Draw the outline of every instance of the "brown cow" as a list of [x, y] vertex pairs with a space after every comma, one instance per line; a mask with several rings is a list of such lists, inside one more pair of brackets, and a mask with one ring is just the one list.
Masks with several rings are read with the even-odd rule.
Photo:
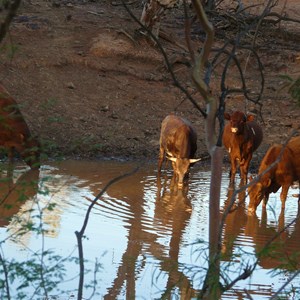
[[165, 154], [167, 159], [171, 160], [175, 176], [177, 177], [178, 181], [178, 187], [182, 188], [185, 175], [188, 174], [190, 165], [200, 160], [201, 159], [193, 159], [197, 149], [197, 136], [196, 132], [190, 123], [186, 120], [180, 117], [173, 115], [168, 115], [163, 121], [161, 126], [160, 145], [160, 149], [158, 166], [158, 170], [160, 173], [162, 164]]
[[39, 150], [39, 144], [37, 140], [33, 138], [27, 125], [20, 111], [16, 102], [9, 94], [4, 87], [0, 83], [0, 146], [4, 148], [8, 153], [9, 161], [12, 162], [13, 158], [14, 150], [16, 150], [21, 156], [24, 161], [32, 168], [38, 168], [40, 163], [39, 159], [40, 155]]
[[[259, 174], [261, 177], [257, 183], [249, 187], [249, 194], [250, 200], [248, 208], [248, 213], [253, 214], [262, 200], [264, 199], [263, 204], [264, 208], [266, 206], [270, 193], [275, 193], [282, 187], [280, 198], [282, 202], [282, 209], [284, 209], [288, 191], [293, 182], [300, 180], [300, 137], [295, 137], [290, 140], [286, 147], [276, 144], [270, 147], [260, 164], [258, 176]], [[267, 171], [271, 164], [275, 162], [279, 157], [280, 161]], [[267, 173], [260, 175], [265, 171]]]
[[224, 113], [224, 118], [231, 122], [225, 126], [223, 136], [223, 143], [225, 147], [228, 151], [230, 156], [231, 163], [230, 178], [230, 182], [234, 184], [238, 163], [240, 168], [241, 183], [246, 184], [247, 182], [247, 176], [250, 163], [254, 151], [258, 148], [262, 141], [263, 135], [262, 129], [254, 120], [254, 115], [247, 115], [240, 111], [236, 111], [232, 114]]

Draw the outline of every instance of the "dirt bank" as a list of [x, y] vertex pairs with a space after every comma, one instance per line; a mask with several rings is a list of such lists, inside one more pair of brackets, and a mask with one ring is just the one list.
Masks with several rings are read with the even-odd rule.
[[[173, 83], [167, 70], [161, 53], [143, 38], [136, 34], [137, 25], [122, 6], [110, 1], [92, 2], [51, 2], [39, 1], [24, 2], [11, 27], [9, 35], [3, 44], [5, 48], [1, 54], [1, 81], [17, 100], [26, 119], [33, 133], [37, 134], [43, 142], [50, 157], [63, 156], [89, 158], [113, 157], [135, 159], [156, 159], [158, 152], [158, 141], [161, 120], [169, 113], [175, 111], [193, 122], [198, 132], [199, 138], [198, 156], [207, 153], [204, 138], [204, 119]], [[283, 35], [287, 33], [287, 28], [281, 28], [273, 27], [273, 31], [260, 38], [269, 46], [260, 51], [261, 59], [264, 64], [265, 84], [262, 113], [265, 137], [258, 154], [260, 156], [272, 142], [280, 142], [295, 128], [300, 124], [299, 109], [286, 91], [279, 89], [282, 83], [279, 73], [295, 75], [300, 73], [299, 66], [299, 53], [292, 47], [282, 47]], [[195, 90], [188, 74], [188, 58], [185, 49], [163, 39], [162, 42], [175, 66], [175, 74], [185, 81], [186, 87], [203, 106], [200, 97], [195, 94]], [[169, 12], [162, 25], [163, 29], [169, 33], [184, 45], [183, 25], [184, 21], [175, 14]], [[227, 110], [245, 109], [245, 101], [241, 95], [236, 95], [227, 101]], [[289, 30], [299, 35], [290, 35], [290, 43], [296, 44], [300, 34], [299, 25], [293, 25]], [[142, 6], [136, 2], [129, 6], [136, 15], [140, 16]], [[249, 66], [247, 76], [255, 81], [257, 74], [256, 68]], [[280, 43], [276, 46], [268, 44], [267, 38], [273, 43], [277, 32]], [[254, 112], [259, 111], [257, 106], [249, 103], [247, 110]], [[292, 5], [294, 1], [288, 1], [288, 5]]]

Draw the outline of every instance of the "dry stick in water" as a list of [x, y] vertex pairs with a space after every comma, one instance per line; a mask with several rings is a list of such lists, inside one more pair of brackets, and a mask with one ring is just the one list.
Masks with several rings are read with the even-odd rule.
[[84, 278], [84, 261], [83, 250], [82, 239], [84, 235], [85, 230], [88, 224], [89, 217], [92, 209], [98, 200], [100, 199], [110, 186], [119, 181], [123, 179], [136, 173], [139, 168], [140, 167], [136, 167], [135, 169], [128, 173], [121, 175], [110, 180], [97, 196], [95, 198], [92, 202], [88, 208], [83, 224], [83, 225], [80, 231], [75, 231], [76, 239], [77, 237], [78, 246], [79, 258], [80, 272], [79, 277], [80, 275], [79, 281], [78, 294], [77, 299], [80, 300], [82, 299], [83, 290]]

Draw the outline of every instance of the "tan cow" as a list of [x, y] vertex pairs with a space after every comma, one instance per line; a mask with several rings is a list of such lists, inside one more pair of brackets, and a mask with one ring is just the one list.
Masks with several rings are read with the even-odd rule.
[[0, 147], [2, 146], [8, 153], [9, 160], [12, 162], [15, 150], [19, 153], [24, 161], [32, 168], [38, 168], [40, 163], [40, 152], [40, 147], [38, 141], [32, 136], [28, 127], [20, 111], [16, 102], [9, 94], [5, 88], [0, 84]]
[[[289, 187], [296, 181], [300, 181], [300, 137], [296, 137], [291, 139], [285, 147], [278, 144], [271, 146], [265, 155], [260, 165], [258, 175], [261, 177], [258, 182], [248, 188], [250, 200], [248, 208], [248, 212], [251, 214], [255, 212], [259, 204], [263, 199], [263, 206], [266, 206], [270, 193], [275, 193], [282, 187], [280, 198], [282, 203], [282, 209], [284, 209]], [[276, 162], [277, 159], [280, 159], [270, 170], [266, 171], [272, 164]]]
[[230, 176], [230, 182], [234, 183], [238, 165], [239, 165], [240, 169], [241, 183], [246, 184], [247, 182], [247, 176], [251, 159], [252, 159], [253, 153], [259, 146], [261, 144], [263, 137], [263, 133], [261, 128], [255, 120], [253, 115], [247, 115], [240, 111], [236, 111], [230, 115], [231, 114], [226, 113], [224, 115], [225, 119], [231, 121], [225, 126], [223, 136], [223, 144], [228, 151], [230, 156], [231, 165]]
[[190, 165], [200, 160], [194, 158], [197, 148], [197, 135], [195, 130], [192, 126], [190, 122], [180, 117], [173, 115], [168, 115], [163, 121], [161, 127], [160, 143], [160, 147], [158, 167], [158, 171], [160, 172], [165, 155], [167, 159], [171, 160], [175, 176], [177, 177], [178, 187], [182, 189], [184, 178], [189, 172]]

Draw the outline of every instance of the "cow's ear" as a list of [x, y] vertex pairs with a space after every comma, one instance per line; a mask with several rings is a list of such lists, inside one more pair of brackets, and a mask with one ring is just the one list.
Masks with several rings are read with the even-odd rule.
[[230, 114], [225, 112], [224, 115], [225, 119], [230, 120], [231, 117]]
[[247, 121], [254, 121], [255, 118], [254, 115], [247, 115]]

